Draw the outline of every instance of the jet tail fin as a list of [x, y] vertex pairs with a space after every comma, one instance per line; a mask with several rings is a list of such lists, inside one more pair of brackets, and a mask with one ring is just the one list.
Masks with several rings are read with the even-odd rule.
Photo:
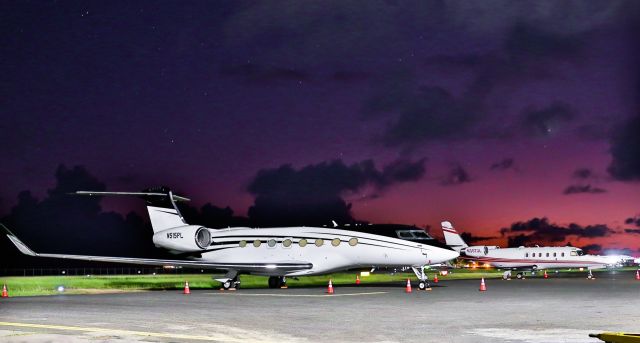
[[147, 204], [147, 208], [154, 233], [168, 229], [181, 226], [188, 225], [181, 214], [175, 202], [181, 202], [190, 201], [190, 199], [176, 195], [167, 187], [157, 187], [148, 189], [141, 192], [113, 192], [91, 191], [78, 191], [72, 194], [80, 195], [95, 196], [113, 195], [120, 196], [137, 196], [145, 200]]
[[446, 244], [456, 251], [458, 252], [464, 248], [468, 247], [468, 246], [454, 228], [450, 221], [442, 221], [441, 226], [445, 239]]

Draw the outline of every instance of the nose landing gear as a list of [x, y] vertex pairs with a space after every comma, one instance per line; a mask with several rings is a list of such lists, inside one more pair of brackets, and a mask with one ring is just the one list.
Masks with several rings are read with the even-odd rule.
[[418, 288], [420, 290], [431, 290], [426, 273], [424, 271], [424, 266], [423, 266], [419, 268], [417, 267], [412, 267], [412, 269], [418, 278], [419, 279]]

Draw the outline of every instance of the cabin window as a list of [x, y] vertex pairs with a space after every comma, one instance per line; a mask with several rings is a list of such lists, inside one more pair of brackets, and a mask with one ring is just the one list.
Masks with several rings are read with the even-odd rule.
[[332, 245], [335, 247], [339, 246], [341, 242], [342, 241], [338, 238], [334, 238], [332, 241]]
[[298, 243], [299, 246], [301, 247], [305, 247], [307, 244], [307, 240], [305, 239], [301, 239]]
[[527, 253], [525, 253], [525, 257], [529, 257], [529, 254]]
[[261, 245], [261, 241], [259, 240], [254, 240], [253, 245], [255, 247], [259, 247]]
[[315, 245], [318, 247], [322, 246], [324, 243], [325, 242], [321, 239], [316, 239], [315, 241]]
[[546, 255], [546, 257], [549, 257], [550, 255], [551, 254], [547, 252]]
[[245, 240], [243, 240], [239, 242], [239, 246], [243, 248], [246, 247], [247, 243]]
[[570, 254], [572, 256], [577, 256], [578, 255], [576, 251], [571, 251]]
[[553, 257], [556, 257], [557, 255], [557, 254], [555, 251], [553, 254]]
[[564, 257], [565, 255], [564, 251], [563, 253], [562, 251], [561, 256]]
[[276, 242], [275, 239], [270, 239], [267, 243], [269, 247], [274, 247], [276, 246]]
[[290, 247], [292, 244], [292, 240], [290, 239], [285, 239], [282, 243], [283, 246], [286, 247]]
[[356, 246], [358, 243], [358, 239], [356, 238], [351, 238], [349, 241], [349, 245], [352, 246]]
[[540, 253], [539, 252], [538, 257], [542, 257], [542, 253]]

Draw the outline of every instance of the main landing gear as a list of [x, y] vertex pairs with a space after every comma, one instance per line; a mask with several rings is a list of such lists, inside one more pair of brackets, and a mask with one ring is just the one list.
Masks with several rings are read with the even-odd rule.
[[[503, 280], [511, 280], [512, 272], [511, 270], [505, 270], [503, 273], [503, 277], [502, 275]], [[520, 280], [525, 278], [525, 272], [517, 272], [516, 275], [516, 279], [518, 279]]]
[[419, 290], [431, 290], [426, 273], [424, 271], [424, 266], [420, 266], [422, 267], [412, 267], [413, 272], [415, 273], [419, 280], [418, 286]]
[[281, 277], [275, 276], [270, 276], [268, 280], [268, 284], [269, 288], [273, 289], [278, 288], [287, 288], [286, 283], [286, 277], [282, 276]]
[[218, 281], [222, 283], [222, 289], [227, 290], [234, 290], [238, 288], [239, 288], [240, 284], [239, 276], [237, 272], [233, 271], [229, 271], [225, 276], [224, 278], [214, 280]]

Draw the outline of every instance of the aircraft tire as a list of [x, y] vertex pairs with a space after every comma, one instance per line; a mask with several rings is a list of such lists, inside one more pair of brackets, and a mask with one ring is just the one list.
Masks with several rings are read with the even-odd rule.
[[268, 285], [270, 289], [279, 288], [279, 284], [280, 282], [278, 277], [271, 276], [268, 280]]
[[418, 285], [419, 290], [425, 290], [426, 288], [426, 282], [424, 281], [420, 281]]
[[522, 279], [523, 278], [523, 274], [521, 273], [517, 273], [516, 276], [517, 279]]

